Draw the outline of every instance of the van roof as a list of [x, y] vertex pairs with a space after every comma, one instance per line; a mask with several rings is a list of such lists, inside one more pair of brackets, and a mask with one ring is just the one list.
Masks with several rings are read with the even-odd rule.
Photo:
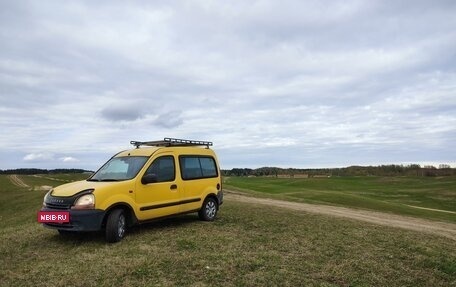
[[123, 151], [115, 155], [115, 157], [128, 156], [150, 156], [154, 153], [159, 149], [161, 148], [157, 147], [147, 147], [145, 148], [137, 148]]
[[136, 148], [128, 150], [123, 151], [115, 155], [115, 157], [132, 156], [150, 156], [156, 152], [160, 150], [163, 150], [175, 152], [176, 150], [180, 150], [179, 151], [178, 153], [189, 154], [196, 154], [213, 155], [213, 151], [212, 149], [196, 147], [180, 146], [176, 146], [178, 147], [148, 147]]
[[[123, 151], [114, 156], [116, 157], [125, 156], [150, 156], [154, 153], [160, 149], [167, 149], [173, 147], [178, 148], [185, 152], [195, 152], [195, 147], [200, 146], [205, 146], [207, 150], [208, 148], [214, 144], [212, 142], [204, 141], [191, 140], [171, 138], [164, 138], [163, 140], [151, 141], [131, 141], [130, 143], [137, 148], [134, 149]], [[200, 151], [204, 149], [198, 149], [201, 150], [197, 153], [206, 153]]]

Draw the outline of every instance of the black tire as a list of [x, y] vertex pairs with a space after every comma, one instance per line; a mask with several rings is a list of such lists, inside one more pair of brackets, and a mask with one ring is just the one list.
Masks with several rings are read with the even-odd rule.
[[125, 210], [119, 209], [115, 209], [109, 213], [106, 224], [105, 235], [106, 241], [112, 243], [118, 242], [123, 239], [124, 235], [125, 235], [127, 223], [126, 218], [124, 211]]
[[215, 198], [211, 197], [207, 197], [209, 198], [206, 198], [199, 212], [198, 213], [200, 219], [204, 221], [214, 221], [216, 217], [218, 209], [218, 204]]

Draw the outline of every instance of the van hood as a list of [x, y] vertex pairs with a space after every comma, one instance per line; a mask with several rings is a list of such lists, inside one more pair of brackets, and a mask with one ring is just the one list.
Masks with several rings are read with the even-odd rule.
[[115, 184], [117, 184], [117, 182], [98, 182], [83, 180], [61, 185], [54, 188], [51, 195], [53, 196], [62, 197], [69, 197], [81, 192], [82, 191], [90, 189], [98, 189], [103, 188], [107, 186], [111, 186], [111, 187]]

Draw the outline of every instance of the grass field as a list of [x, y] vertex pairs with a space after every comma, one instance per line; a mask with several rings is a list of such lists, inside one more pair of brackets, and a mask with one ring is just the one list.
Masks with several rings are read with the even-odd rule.
[[[106, 244], [102, 234], [94, 233], [73, 237], [60, 237], [56, 231], [45, 229], [36, 222], [36, 212], [40, 208], [44, 192], [13, 186], [5, 176], [0, 176], [0, 265], [0, 286], [246, 286], [456, 286], [456, 242], [445, 238], [398, 229], [271, 207], [256, 206], [227, 200], [222, 207], [217, 220], [211, 223], [198, 221], [196, 215], [187, 215], [140, 226], [130, 231], [122, 242], [115, 244]], [[48, 179], [22, 177], [27, 184], [48, 185]]]
[[[224, 187], [228, 189], [240, 190], [258, 196], [267, 196], [292, 201], [344, 206], [392, 213], [451, 222], [456, 222], [456, 177], [441, 177], [437, 178], [425, 177], [338, 177], [324, 178], [290, 179], [258, 177], [256, 178], [240, 177], [225, 178]], [[429, 209], [437, 209], [438, 211]]]

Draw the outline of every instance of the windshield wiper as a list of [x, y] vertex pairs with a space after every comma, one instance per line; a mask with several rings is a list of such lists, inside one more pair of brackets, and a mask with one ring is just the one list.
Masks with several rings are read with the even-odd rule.
[[101, 180], [95, 179], [87, 179], [87, 181], [99, 181]]
[[102, 179], [98, 181], [106, 182], [110, 182], [119, 181], [118, 179]]

